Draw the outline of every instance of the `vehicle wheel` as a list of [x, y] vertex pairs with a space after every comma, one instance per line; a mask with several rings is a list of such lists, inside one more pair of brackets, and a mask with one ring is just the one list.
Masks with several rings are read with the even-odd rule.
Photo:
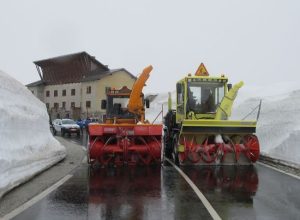
[[52, 130], [54, 137], [57, 133], [55, 129], [54, 127]]
[[172, 154], [173, 160], [175, 165], [179, 166], [180, 165], [179, 162], [178, 152], [173, 152], [173, 156]]
[[178, 140], [178, 136], [176, 135], [173, 140], [173, 145], [172, 143], [173, 147], [172, 156], [173, 162], [176, 164], [174, 165], [179, 165], [179, 159], [177, 150]]
[[172, 143], [166, 142], [164, 144], [164, 157], [165, 155], [168, 159], [172, 159]]
[[61, 136], [64, 137], [65, 133], [65, 131], [63, 130], [61, 130]]
[[81, 131], [77, 132], [77, 137], [80, 137], [80, 132]]

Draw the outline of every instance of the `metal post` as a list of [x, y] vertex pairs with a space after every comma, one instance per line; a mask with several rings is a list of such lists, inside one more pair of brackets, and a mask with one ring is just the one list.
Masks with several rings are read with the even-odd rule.
[[162, 123], [163, 121], [163, 114], [164, 116], [163, 112], [164, 108], [163, 107], [163, 103], [162, 106]]
[[260, 114], [262, 102], [262, 98], [260, 101], [257, 117], [257, 121], [258, 121]]

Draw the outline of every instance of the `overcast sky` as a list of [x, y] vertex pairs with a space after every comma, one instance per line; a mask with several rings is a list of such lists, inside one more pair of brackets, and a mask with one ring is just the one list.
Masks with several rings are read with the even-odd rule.
[[175, 82], [188, 73], [194, 73], [201, 62], [205, 64], [211, 75], [225, 73], [233, 83], [243, 80], [246, 84], [255, 85], [285, 81], [300, 81], [300, 1], [287, 0], [277, 1], [272, 0], [226, 1], [205, 1], [197, 0], [193, 1], [155, 0], [144, 1], [140, 0], [108, 0], [80, 1], [70, 0], [66, 1], [58, 0], [45, 1], [39, 0], [18, 1], [14, 0], [2, 0], [0, 4], [0, 69], [6, 72], [24, 84], [39, 80], [33, 61], [81, 51], [86, 51], [111, 68], [125, 68], [136, 76], [147, 65], [152, 64], [154, 69], [145, 92], [159, 92], [175, 90]]

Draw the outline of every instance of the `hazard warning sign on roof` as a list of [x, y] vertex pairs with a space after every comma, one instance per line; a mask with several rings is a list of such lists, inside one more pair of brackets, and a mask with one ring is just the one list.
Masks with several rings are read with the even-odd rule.
[[209, 76], [209, 74], [206, 68], [203, 63], [201, 63], [197, 70], [195, 74], [197, 76]]

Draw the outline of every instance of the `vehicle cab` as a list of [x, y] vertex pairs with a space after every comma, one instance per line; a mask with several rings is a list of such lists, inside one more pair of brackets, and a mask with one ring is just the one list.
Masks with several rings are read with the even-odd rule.
[[217, 109], [223, 98], [230, 88], [230, 84], [227, 84], [228, 80], [225, 76], [216, 77], [202, 76], [193, 76], [189, 75], [178, 82], [176, 88], [176, 95], [177, 93], [176, 104], [177, 115], [176, 119], [177, 123], [178, 123], [185, 119], [214, 119], [216, 114]]

